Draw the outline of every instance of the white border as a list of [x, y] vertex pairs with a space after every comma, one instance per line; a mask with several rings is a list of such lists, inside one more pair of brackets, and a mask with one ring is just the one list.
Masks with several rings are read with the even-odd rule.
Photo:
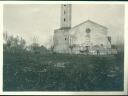
[[[1, 23], [0, 28], [0, 43], [1, 41], [0, 46], [0, 54], [1, 52], [0, 57], [1, 57], [0, 60], [0, 83], [1, 87], [3, 86], [3, 43], [2, 45], [3, 39], [3, 25], [2, 27], [3, 23], [3, 6], [4, 5], [0, 4], [0, 25]], [[0, 87], [0, 94], [2, 92], [2, 88], [1, 89]]]
[[94, 91], [78, 92], [71, 92], [67, 91], [69, 92], [64, 91], [60, 92], [61, 91], [56, 92], [58, 91], [51, 92], [53, 91], [29, 91], [13, 92], [15, 91], [11, 92], [3, 92], [3, 46], [2, 48], [3, 44], [1, 43], [0, 44], [0, 53], [1, 51], [0, 58], [1, 56], [0, 61], [0, 82], [1, 80], [0, 85], [0, 95], [128, 95], [128, 69], [127, 71], [128, 67], [128, 61], [126, 61], [128, 58], [127, 59], [128, 54], [128, 50], [127, 51], [126, 49], [128, 49], [128, 42], [127, 43], [128, 39], [127, 37], [128, 35], [128, 2], [123, 2], [119, 1], [121, 2], [109, 1], [111, 2], [103, 1], [94, 1], [96, 2], [92, 1], [91, 2], [85, 1], [0, 1], [0, 24], [1, 22], [0, 29], [0, 42], [4, 42], [3, 41], [3, 33], [2, 35], [3, 29], [3, 5], [6, 4], [124, 4], [125, 6], [125, 30], [124, 35], [125, 33], [124, 37], [125, 43], [125, 53], [124, 63], [125, 61], [124, 66], [124, 91], [100, 91], [96, 92]]

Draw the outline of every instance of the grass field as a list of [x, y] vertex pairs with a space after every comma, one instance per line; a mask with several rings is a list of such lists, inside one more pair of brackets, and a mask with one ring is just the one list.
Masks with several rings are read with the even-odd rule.
[[40, 54], [36, 54], [28, 52], [14, 53], [16, 54], [12, 53], [4, 52], [3, 69], [4, 67], [3, 74], [3, 87], [4, 91], [114, 91], [123, 90], [123, 57], [122, 55], [112, 56], [113, 55], [105, 56], [91, 56], [79, 55], [59, 54], [44, 54], [46, 55]]

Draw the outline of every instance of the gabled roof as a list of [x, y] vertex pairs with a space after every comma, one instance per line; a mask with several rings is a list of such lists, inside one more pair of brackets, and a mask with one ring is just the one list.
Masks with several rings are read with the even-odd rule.
[[89, 22], [93, 24], [97, 25], [106, 29], [108, 29], [108, 28], [104, 26], [97, 23], [90, 20], [87, 20], [71, 28], [74, 28], [79, 26], [85, 23]]

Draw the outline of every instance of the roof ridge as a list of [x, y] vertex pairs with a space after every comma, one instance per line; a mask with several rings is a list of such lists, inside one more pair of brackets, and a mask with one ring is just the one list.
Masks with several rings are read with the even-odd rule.
[[75, 27], [71, 27], [73, 28], [77, 27], [87, 22], [92, 22], [90, 23], [96, 24], [106, 29], [108, 29], [108, 28], [104, 26], [93, 21], [88, 19], [88, 20], [85, 21], [79, 24], [74, 26]]

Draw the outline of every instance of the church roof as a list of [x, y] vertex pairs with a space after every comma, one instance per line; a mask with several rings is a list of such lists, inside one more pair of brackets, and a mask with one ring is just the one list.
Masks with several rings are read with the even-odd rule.
[[103, 28], [108, 29], [108, 28], [102, 25], [90, 20], [87, 20], [73, 27], [74, 28], [79, 26], [85, 23], [89, 22], [93, 24], [97, 25]]

